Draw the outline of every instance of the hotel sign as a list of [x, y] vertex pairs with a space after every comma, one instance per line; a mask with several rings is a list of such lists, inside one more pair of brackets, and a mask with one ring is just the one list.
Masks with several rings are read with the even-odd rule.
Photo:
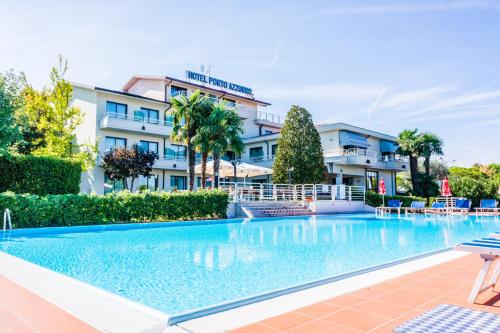
[[202, 74], [186, 70], [186, 79], [192, 80], [211, 85], [217, 87], [245, 94], [252, 95], [252, 89], [247, 87], [243, 86], [237, 84], [222, 80]]

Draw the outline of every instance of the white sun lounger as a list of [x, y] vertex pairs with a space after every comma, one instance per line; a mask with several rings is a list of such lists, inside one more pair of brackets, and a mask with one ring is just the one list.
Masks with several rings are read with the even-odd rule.
[[481, 292], [490, 288], [494, 288], [500, 275], [500, 260], [496, 264], [493, 273], [488, 284], [484, 286], [484, 282], [493, 262], [500, 258], [500, 238], [492, 237], [487, 238], [483, 238], [469, 242], [463, 243], [455, 246], [455, 250], [470, 252], [479, 254], [484, 263], [476, 279], [468, 299], [468, 303], [474, 303]]

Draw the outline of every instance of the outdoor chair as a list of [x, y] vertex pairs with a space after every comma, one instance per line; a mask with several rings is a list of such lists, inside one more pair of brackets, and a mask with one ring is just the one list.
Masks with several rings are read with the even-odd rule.
[[405, 214], [416, 213], [421, 213], [424, 211], [426, 202], [422, 201], [413, 201], [410, 206], [411, 207], [405, 207]]
[[500, 239], [495, 237], [491, 237], [487, 238], [483, 238], [469, 242], [463, 243], [455, 246], [455, 250], [478, 253], [484, 262], [482, 267], [478, 274], [468, 299], [468, 303], [474, 303], [481, 292], [488, 289], [492, 288], [494, 289], [500, 274], [500, 261], [496, 263], [495, 268], [491, 276], [488, 284], [484, 285], [484, 281], [485, 281], [492, 264], [500, 257]]
[[451, 214], [466, 214], [470, 211], [471, 205], [471, 201], [467, 199], [457, 199], [454, 207], [450, 207], [448, 208], [448, 212]]
[[430, 208], [425, 208], [424, 210], [424, 214], [444, 214], [447, 212], [446, 203], [441, 201], [442, 202], [434, 202], [431, 206]]
[[381, 214], [388, 213], [390, 213], [396, 210], [399, 216], [401, 211], [402, 201], [393, 199], [388, 201], [387, 206], [379, 207], [376, 208], [377, 212]]
[[500, 208], [498, 208], [498, 201], [494, 199], [482, 199], [480, 202], [480, 207], [475, 208], [475, 213], [478, 214], [483, 214], [488, 215], [490, 214], [495, 215], [500, 214]]

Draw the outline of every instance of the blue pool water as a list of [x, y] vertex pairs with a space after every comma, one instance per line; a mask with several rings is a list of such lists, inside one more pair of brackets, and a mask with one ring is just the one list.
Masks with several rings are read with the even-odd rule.
[[500, 229], [500, 219], [484, 217], [425, 218], [421, 216], [402, 218], [391, 216], [380, 218], [367, 214], [242, 220], [235, 220], [198, 225], [163, 224], [77, 227], [14, 230], [9, 237], [0, 238], [0, 249], [10, 254], [171, 314], [177, 314], [309, 282], [450, 247], [457, 243], [484, 236]]

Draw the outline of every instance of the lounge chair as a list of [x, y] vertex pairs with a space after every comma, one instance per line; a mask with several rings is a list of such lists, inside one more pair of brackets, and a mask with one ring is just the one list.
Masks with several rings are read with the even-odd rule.
[[476, 208], [475, 209], [475, 213], [478, 214], [494, 214], [492, 215], [500, 214], [500, 208], [498, 208], [498, 201], [494, 199], [482, 199], [480, 202], [480, 207]]
[[411, 207], [406, 207], [404, 208], [405, 214], [414, 213], [421, 213], [424, 211], [426, 202], [422, 201], [413, 201], [410, 206]]
[[446, 203], [441, 201], [441, 202], [433, 202], [430, 208], [425, 208], [424, 210], [424, 214], [444, 214], [447, 212]]
[[390, 213], [394, 211], [397, 211], [398, 215], [400, 215], [402, 202], [399, 200], [394, 200], [394, 199], [388, 201], [387, 206], [381, 207], [377, 207], [376, 211], [381, 214], [388, 213]]
[[492, 237], [487, 238], [483, 238], [469, 242], [464, 243], [454, 246], [456, 250], [476, 253], [480, 254], [481, 259], [483, 259], [484, 263], [477, 277], [470, 294], [468, 300], [469, 303], [474, 303], [481, 292], [495, 286], [500, 274], [500, 260], [496, 265], [488, 284], [484, 286], [484, 282], [491, 267], [492, 263], [500, 257], [500, 239]]
[[448, 212], [451, 214], [467, 214], [469, 211], [471, 207], [471, 201], [467, 199], [457, 199], [454, 207], [450, 207], [448, 208]]

